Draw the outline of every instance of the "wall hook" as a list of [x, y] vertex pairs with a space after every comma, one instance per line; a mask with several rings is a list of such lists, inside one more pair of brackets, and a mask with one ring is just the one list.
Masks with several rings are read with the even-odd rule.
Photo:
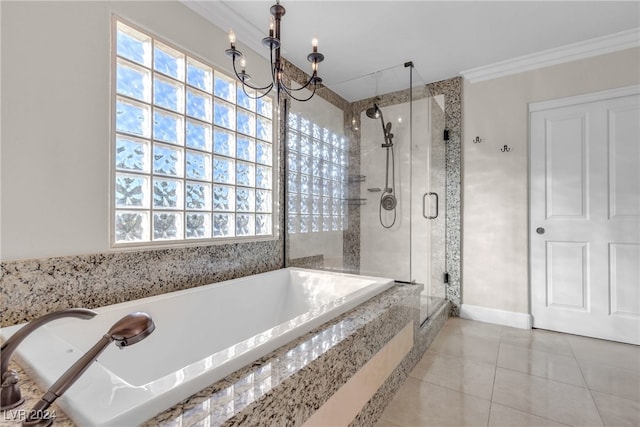
[[511, 148], [507, 146], [509, 145], [504, 145], [503, 148], [500, 149], [501, 152], [508, 152], [512, 149]]
[[471, 141], [474, 143], [481, 143], [483, 141], [479, 136], [475, 136], [477, 137], [473, 140]]

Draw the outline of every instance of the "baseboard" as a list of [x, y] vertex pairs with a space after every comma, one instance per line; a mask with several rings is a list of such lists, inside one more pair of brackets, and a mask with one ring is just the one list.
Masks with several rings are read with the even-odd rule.
[[462, 318], [513, 327], [524, 329], [532, 329], [532, 317], [530, 314], [507, 311], [484, 307], [466, 304], [462, 304], [460, 310], [460, 317]]

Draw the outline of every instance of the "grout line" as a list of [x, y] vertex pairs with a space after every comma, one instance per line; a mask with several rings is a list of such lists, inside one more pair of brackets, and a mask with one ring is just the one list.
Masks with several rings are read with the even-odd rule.
[[[497, 375], [497, 370], [498, 368], [522, 374], [535, 378], [539, 378], [550, 381], [575, 387], [584, 390], [585, 388], [571, 384], [566, 383], [535, 375], [499, 366], [498, 365], [498, 361], [496, 361], [496, 365], [494, 379], [494, 387], [493, 387], [491, 400], [493, 405], [493, 395], [495, 391], [495, 378]], [[504, 403], [494, 402], [496, 403], [517, 411], [557, 423], [567, 425], [565, 423], [525, 411], [520, 408], [516, 408]], [[535, 350], [531, 348], [517, 346], [506, 342], [505, 345], [510, 345], [517, 348], [525, 349], [531, 351], [536, 351], [548, 354], [554, 354], [539, 350]], [[499, 345], [498, 358], [500, 354], [502, 342], [502, 333], [501, 333]], [[580, 369], [572, 349], [574, 348], [568, 343], [571, 350], [574, 355], [573, 359]], [[592, 395], [591, 397], [595, 407], [595, 402]], [[602, 422], [602, 418], [598, 412], [598, 414]], [[532, 329], [532, 335], [535, 333]], [[567, 358], [572, 356], [563, 356]], [[587, 384], [583, 377], [585, 385]]]
[[500, 366], [496, 367], [505, 370], [530, 376], [535, 378], [539, 378], [545, 380], [551, 381], [560, 384], [571, 386], [582, 389], [588, 389], [588, 387], [586, 386], [582, 386], [558, 380], [527, 372], [523, 372], [518, 370], [506, 367]]
[[572, 345], [570, 344], [571, 349], [573, 354], [576, 361], [576, 363], [585, 383], [587, 389], [592, 400], [592, 402], [600, 419], [603, 426], [605, 425], [604, 420], [600, 412], [600, 410], [593, 395], [593, 393], [587, 381], [581, 366], [576, 356]]
[[486, 423], [486, 427], [489, 427], [489, 423], [491, 418], [491, 414], [492, 410], [493, 402], [490, 401], [489, 404], [489, 410], [487, 416]]
[[495, 403], [498, 405], [520, 412], [527, 415], [549, 421], [556, 424], [568, 426], [572, 426], [572, 425], [543, 416], [531, 413], [524, 410], [523, 409], [514, 407], [504, 403], [498, 402], [492, 402], [492, 404]]
[[[579, 366], [580, 366], [580, 361], [593, 364], [601, 365], [610, 368], [614, 369], [618, 369], [640, 375], [640, 370], [631, 369], [624, 367], [612, 364], [595, 359], [591, 359], [583, 357], [578, 358], [577, 356], [574, 356]], [[640, 354], [639, 356], [639, 363], [640, 361]]]
[[448, 390], [452, 391], [468, 396], [479, 399], [485, 401], [490, 402], [491, 400], [484, 397], [482, 397], [462, 391], [462, 390], [452, 388], [445, 385], [435, 383], [431, 381], [425, 380], [419, 378], [411, 377], [413, 379], [420, 382], [428, 384]]
[[496, 360], [496, 362], [494, 366], [494, 373], [493, 378], [491, 395], [490, 399], [493, 403], [493, 396], [495, 391], [496, 379], [497, 371], [498, 367], [498, 363], [500, 352], [500, 348], [501, 344], [499, 341], [498, 348], [498, 356]]
[[605, 426], [604, 420], [597, 405], [594, 396], [593, 398], [592, 390], [587, 388], [587, 389], [592, 400], [593, 405], [600, 419], [603, 426]]
[[498, 350], [494, 367], [494, 375], [493, 375], [491, 391], [489, 417], [487, 421], [487, 427], [488, 427], [491, 417], [493, 409], [493, 396], [495, 391], [496, 383], [496, 378], [499, 358], [502, 341], [502, 337], [505, 327], [501, 326], [498, 338]]

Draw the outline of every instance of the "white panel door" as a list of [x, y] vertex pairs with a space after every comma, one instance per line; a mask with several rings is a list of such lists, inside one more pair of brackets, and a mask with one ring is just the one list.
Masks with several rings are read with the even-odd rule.
[[555, 107], [553, 102], [533, 106], [530, 118], [530, 235], [531, 305], [534, 327], [636, 344], [640, 344], [640, 103], [636, 88], [633, 95], [620, 96], [619, 91], [592, 96], [560, 100]]

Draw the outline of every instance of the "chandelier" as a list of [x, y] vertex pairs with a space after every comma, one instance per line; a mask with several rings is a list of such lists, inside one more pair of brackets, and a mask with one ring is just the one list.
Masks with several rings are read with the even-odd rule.
[[[253, 97], [247, 93], [246, 87], [256, 91], [256, 99], [267, 95], [274, 87], [279, 101], [281, 92], [298, 101], [308, 101], [315, 95], [317, 84], [322, 82], [322, 78], [318, 76], [318, 64], [324, 60], [324, 55], [318, 52], [318, 38], [312, 38], [312, 51], [306, 58], [311, 64], [312, 72], [308, 81], [299, 88], [295, 88], [285, 85], [283, 81], [284, 66], [280, 55], [281, 39], [281, 20], [287, 10], [280, 4], [280, 0], [277, 0], [275, 5], [270, 7], [271, 19], [268, 36], [262, 39], [262, 44], [270, 50], [270, 63], [272, 82], [263, 87], [253, 86], [247, 82], [252, 78], [245, 70], [246, 62], [241, 51], [235, 48], [236, 37], [233, 31], [229, 29], [229, 36], [230, 48], [225, 50], [226, 55], [232, 59], [234, 73], [236, 77], [242, 84], [243, 90], [247, 96]], [[310, 87], [312, 85], [312, 94], [306, 98], [297, 98], [294, 93]], [[238, 72], [236, 60], [240, 59], [240, 71]]]

